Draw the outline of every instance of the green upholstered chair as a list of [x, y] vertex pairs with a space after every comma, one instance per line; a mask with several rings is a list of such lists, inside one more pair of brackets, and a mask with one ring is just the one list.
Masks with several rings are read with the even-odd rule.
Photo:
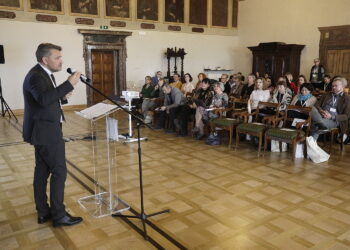
[[[309, 115], [311, 108], [309, 107], [305, 107], [290, 105], [285, 109], [283, 120], [283, 124], [282, 128], [272, 128], [268, 129], [265, 133], [265, 137], [264, 154], [267, 148], [268, 141], [274, 140], [280, 143], [284, 142], [292, 146], [292, 150], [293, 160], [295, 159], [296, 150], [296, 146], [299, 142], [304, 144], [304, 157], [306, 154], [306, 150], [305, 139], [309, 134], [311, 122], [311, 118]], [[295, 116], [295, 112], [299, 112], [301, 114], [305, 115], [305, 121], [294, 122]], [[282, 120], [282, 118], [277, 118], [277, 120]], [[275, 123], [278, 124], [278, 122]]]
[[[244, 121], [240, 118], [240, 114], [246, 110], [248, 100], [246, 99], [231, 98], [230, 100], [231, 104], [231, 107], [226, 109], [219, 109], [215, 112], [219, 112], [219, 118], [212, 120], [210, 124], [211, 126], [211, 131], [213, 131], [217, 128], [219, 128], [224, 129], [224, 130], [229, 132], [229, 142], [228, 146], [230, 150], [232, 143], [232, 141], [233, 133], [236, 127]], [[226, 118], [225, 116], [224, 114], [226, 114]]]
[[[266, 122], [266, 118], [278, 117], [279, 111], [279, 104], [275, 103], [265, 102], [259, 102], [256, 111], [249, 114], [244, 114], [245, 117], [253, 116], [253, 123], [243, 123], [238, 125], [236, 129], [236, 149], [238, 148], [240, 140], [240, 134], [248, 134], [252, 136], [257, 136], [259, 139], [258, 152], [258, 156], [260, 156], [263, 139], [264, 134], [265, 130], [270, 126]], [[243, 119], [247, 121], [247, 118]]]

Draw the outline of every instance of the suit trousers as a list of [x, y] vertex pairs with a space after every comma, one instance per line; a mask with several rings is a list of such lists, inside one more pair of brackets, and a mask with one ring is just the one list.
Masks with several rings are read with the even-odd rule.
[[[65, 157], [65, 145], [62, 138], [59, 143], [52, 145], [35, 145], [35, 156], [36, 164], [34, 174], [34, 180], [33, 184], [34, 188], [34, 195], [38, 216], [45, 216], [51, 213], [53, 219], [59, 219], [65, 215], [64, 196], [64, 190], [67, 172]], [[46, 192], [48, 179], [50, 175], [50, 206], [48, 205]]]

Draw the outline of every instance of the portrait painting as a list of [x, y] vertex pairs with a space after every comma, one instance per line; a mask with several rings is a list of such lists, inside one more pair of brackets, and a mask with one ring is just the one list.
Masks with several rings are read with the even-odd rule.
[[107, 17], [126, 18], [130, 18], [130, 1], [128, 0], [105, 0], [105, 12]]
[[207, 25], [207, 0], [190, 0], [190, 24], [203, 25]]
[[165, 0], [165, 21], [168, 22], [180, 23], [184, 23], [184, 0]]
[[98, 0], [71, 0], [70, 4], [71, 14], [75, 15], [84, 16], [97, 16], [99, 15], [98, 6]]
[[137, 0], [137, 19], [147, 20], [154, 21], [158, 21], [158, 0]]
[[24, 0], [0, 0], [0, 8], [3, 9], [8, 9], [21, 10], [23, 8], [22, 1]]
[[29, 0], [29, 8], [31, 11], [35, 11], [53, 13], [63, 13], [63, 0]]
[[229, 26], [228, 25], [228, 0], [216, 0], [212, 2], [212, 26], [225, 27]]

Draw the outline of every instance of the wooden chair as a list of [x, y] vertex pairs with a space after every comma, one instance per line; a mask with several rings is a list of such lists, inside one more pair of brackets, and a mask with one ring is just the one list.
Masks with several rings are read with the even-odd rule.
[[[248, 100], [244, 99], [232, 98], [231, 100], [231, 104], [232, 104], [230, 108], [222, 109], [218, 109], [215, 111], [219, 114], [219, 118], [215, 119], [210, 122], [211, 131], [215, 131], [215, 128], [220, 128], [224, 130], [229, 132], [229, 142], [228, 146], [230, 150], [232, 143], [233, 132], [234, 130], [237, 126], [238, 125], [244, 121], [240, 119], [240, 114], [246, 110]], [[224, 113], [226, 113], [226, 117], [225, 118]]]
[[[265, 118], [276, 117], [277, 119], [279, 112], [279, 104], [275, 103], [267, 102], [259, 102], [256, 111], [250, 114], [248, 113], [241, 115], [247, 117], [243, 119], [248, 121], [248, 117], [251, 116], [253, 117], [253, 123], [243, 123], [238, 125], [236, 129], [236, 148], [237, 150], [240, 140], [240, 134], [248, 134], [252, 136], [257, 136], [259, 139], [258, 152], [258, 156], [260, 156], [263, 139], [264, 133], [269, 126], [268, 120]], [[269, 111], [269, 113], [266, 113], [267, 108]]]
[[332, 129], [322, 130], [325, 133], [323, 134], [324, 140], [324, 145], [326, 145], [326, 140], [329, 134], [330, 139], [329, 146], [329, 154], [331, 154], [333, 150], [334, 138], [338, 137], [336, 136], [341, 136], [340, 149], [342, 153], [344, 147], [343, 136], [340, 132], [340, 129], [338, 128], [330, 128]]
[[[311, 107], [303, 107], [299, 106], [289, 105], [286, 109], [284, 114], [283, 121], [283, 128], [272, 128], [268, 129], [265, 133], [265, 138], [264, 153], [266, 152], [267, 146], [268, 141], [274, 140], [280, 142], [280, 144], [284, 142], [292, 145], [292, 152], [293, 160], [295, 159], [296, 151], [296, 146], [299, 142], [304, 144], [304, 158], [306, 155], [306, 146], [305, 139], [309, 134], [311, 122], [311, 118], [308, 113], [311, 111]], [[307, 117], [306, 121], [301, 122], [297, 122], [293, 128], [292, 126], [294, 119], [294, 115], [292, 115], [290, 111], [295, 111], [299, 112]], [[277, 120], [281, 120], [281, 118], [276, 118]], [[278, 121], [275, 122], [278, 124]]]

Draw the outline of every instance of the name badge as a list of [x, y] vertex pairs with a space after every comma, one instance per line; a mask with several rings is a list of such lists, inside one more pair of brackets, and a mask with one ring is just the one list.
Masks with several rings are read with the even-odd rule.
[[330, 108], [330, 112], [336, 113], [334, 112], [336, 112], [336, 108]]

